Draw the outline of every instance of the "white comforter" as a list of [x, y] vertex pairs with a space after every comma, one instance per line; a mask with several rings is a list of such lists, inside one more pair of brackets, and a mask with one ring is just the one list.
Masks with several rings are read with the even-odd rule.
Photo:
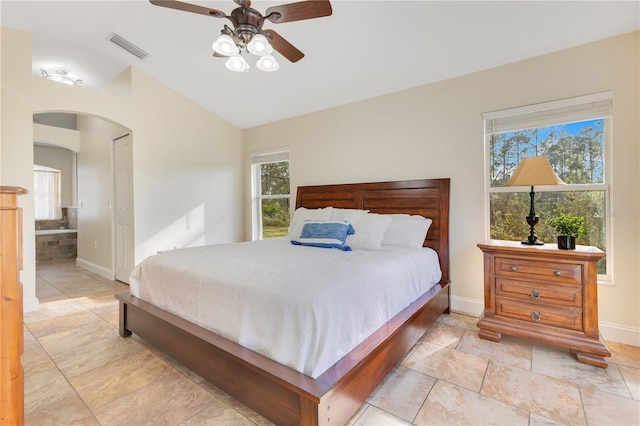
[[144, 260], [130, 276], [131, 294], [303, 373], [316, 378], [441, 279], [441, 275], [436, 252], [430, 249], [386, 248], [379, 251], [356, 250], [351, 252], [329, 249], [291, 245], [287, 239], [258, 241], [207, 246], [163, 252]]

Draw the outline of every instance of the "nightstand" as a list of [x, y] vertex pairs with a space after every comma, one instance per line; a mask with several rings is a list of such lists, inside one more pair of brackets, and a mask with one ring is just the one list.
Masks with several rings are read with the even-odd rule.
[[575, 250], [559, 250], [556, 244], [547, 244], [540, 246], [531, 246], [512, 241], [488, 240], [477, 245], [484, 252], [484, 288], [485, 310], [477, 325], [480, 330], [479, 338], [499, 342], [503, 333], [568, 348], [575, 352], [580, 362], [604, 368], [609, 364], [602, 358], [612, 356], [599, 332], [598, 324], [597, 277], [597, 262], [606, 254], [596, 247], [577, 246]]

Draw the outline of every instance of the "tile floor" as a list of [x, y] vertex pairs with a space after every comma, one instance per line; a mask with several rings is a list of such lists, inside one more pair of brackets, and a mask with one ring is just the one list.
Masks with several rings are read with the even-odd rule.
[[[127, 285], [102, 278], [68, 262], [37, 265], [37, 294], [41, 304], [40, 311], [24, 314], [25, 421], [29, 425], [265, 425], [269, 422], [135, 336], [125, 339], [119, 337], [117, 329], [118, 307], [113, 295], [127, 291]], [[606, 370], [578, 363], [569, 351], [505, 336], [499, 344], [478, 339], [475, 318], [458, 314], [442, 316], [398, 366], [372, 394], [350, 422], [354, 425], [433, 425], [456, 424], [533, 425], [640, 425], [640, 348], [609, 341], [613, 355]]]

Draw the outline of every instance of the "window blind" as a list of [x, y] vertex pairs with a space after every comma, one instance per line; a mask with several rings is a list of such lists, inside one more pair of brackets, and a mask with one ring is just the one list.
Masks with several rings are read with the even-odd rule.
[[611, 116], [612, 102], [612, 92], [603, 93], [534, 105], [487, 113], [483, 114], [485, 121], [485, 131], [486, 135], [532, 128], [549, 126], [564, 123], [568, 123], [603, 118]]
[[268, 151], [252, 153], [251, 156], [251, 163], [253, 164], [272, 163], [285, 161], [289, 161], [289, 152], [287, 148], [286, 150]]

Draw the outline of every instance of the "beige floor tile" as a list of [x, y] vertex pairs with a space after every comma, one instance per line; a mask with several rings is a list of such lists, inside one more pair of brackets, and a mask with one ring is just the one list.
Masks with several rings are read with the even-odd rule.
[[86, 372], [126, 358], [144, 350], [138, 343], [131, 339], [121, 337], [115, 333], [107, 337], [63, 352], [57, 353], [51, 357], [58, 367], [66, 377], [70, 378]]
[[533, 413], [529, 413], [529, 426], [564, 426], [564, 423], [558, 422], [543, 416]]
[[101, 319], [90, 311], [83, 309], [83, 310], [65, 315], [30, 323], [28, 327], [36, 338], [40, 338], [49, 335], [66, 331], [72, 330], [76, 328], [101, 321]]
[[24, 348], [24, 352], [26, 352], [30, 350], [37, 349], [41, 348], [41, 347], [37, 340], [30, 331], [26, 325], [24, 325], [23, 328]]
[[433, 377], [428, 376], [413, 370], [400, 366], [393, 370], [369, 397], [367, 400], [368, 403], [406, 421], [411, 422], [422, 405], [427, 395], [436, 381]]
[[24, 391], [25, 393], [24, 406], [25, 415], [29, 414], [59, 401], [75, 395], [74, 391], [65, 378], [57, 368], [52, 368], [36, 374], [25, 376], [24, 383]]
[[527, 425], [529, 420], [529, 412], [458, 386], [438, 380], [429, 394], [413, 423], [417, 425]]
[[633, 399], [640, 400], [640, 368], [634, 368], [621, 365], [618, 367]]
[[622, 396], [627, 397], [631, 397], [629, 390], [617, 366], [612, 363], [605, 369], [578, 362], [576, 356], [567, 349], [540, 344], [535, 344], [533, 348], [532, 363], [532, 371], [556, 378], [579, 385], [595, 388]]
[[[69, 381], [79, 395], [91, 410], [95, 410], [147, 385], [164, 377], [176, 373], [174, 369], [151, 353], [142, 351], [123, 359], [118, 360], [70, 378]], [[165, 392], [172, 392], [168, 387]]]
[[584, 414], [582, 407], [578, 386], [564, 381], [534, 372], [516, 368], [497, 363], [490, 362], [481, 391], [482, 394], [496, 399], [503, 402], [566, 424], [585, 424]]
[[615, 425], [620, 426], [631, 425], [636, 426], [640, 424], [640, 401], [629, 399], [594, 389], [588, 388], [580, 388], [586, 416], [587, 422], [589, 426], [607, 425]]
[[25, 416], [25, 426], [53, 426], [72, 425], [91, 426], [99, 424], [93, 415], [80, 398], [74, 395], [56, 403], [47, 406], [37, 411], [31, 413]]
[[462, 328], [473, 330], [478, 330], [477, 325], [479, 318], [472, 316], [453, 312], [450, 314], [444, 314], [440, 316], [437, 320], [437, 322], [452, 325], [457, 327]]
[[212, 403], [206, 408], [182, 423], [178, 426], [252, 426], [256, 425], [252, 421], [242, 415], [238, 411], [216, 398], [214, 398]]
[[385, 426], [405, 426], [411, 424], [388, 413], [374, 406], [369, 406], [353, 424], [360, 426], [370, 426], [374, 425]]
[[500, 342], [493, 342], [479, 338], [477, 331], [473, 330], [467, 330], [461, 340], [456, 349], [463, 352], [472, 354], [508, 365], [524, 369], [531, 369], [531, 360], [532, 344], [528, 341], [509, 336], [503, 335]]
[[640, 368], [640, 347], [611, 341], [608, 341], [607, 344], [613, 355], [609, 358], [609, 362], [636, 368]]
[[38, 278], [36, 281], [36, 296], [40, 299], [45, 299], [58, 296], [62, 296], [64, 294], [52, 285], [42, 279]]
[[74, 348], [87, 345], [91, 343], [108, 337], [118, 333], [117, 329], [113, 326], [103, 321], [98, 321], [89, 323], [73, 329], [52, 334], [40, 338], [39, 342], [50, 355], [54, 356], [59, 353], [67, 351]]
[[481, 386], [485, 371], [489, 360], [475, 355], [469, 354], [426, 342], [419, 342], [410, 357], [404, 361], [403, 366], [423, 373], [429, 376], [462, 386], [473, 391], [479, 391]]
[[125, 426], [136, 425], [170, 426], [179, 424], [195, 415], [211, 404], [214, 397], [204, 389], [180, 373], [174, 372], [139, 389], [135, 392], [124, 396], [93, 411], [99, 422], [105, 425], [121, 425]]
[[427, 342], [453, 348], [455, 348], [464, 333], [466, 329], [441, 322], [437, 322], [432, 325], [422, 337], [421, 340]]
[[38, 310], [24, 313], [24, 322], [28, 325], [32, 323], [78, 312], [84, 311], [85, 309], [82, 305], [70, 299], [64, 299], [45, 303], [41, 303]]
[[118, 309], [118, 301], [115, 297], [116, 294], [119, 294], [114, 290], [104, 292], [96, 293], [78, 297], [75, 298], [76, 301], [81, 304], [88, 309], [94, 311], [97, 309], [107, 308]]
[[46, 352], [39, 345], [38, 348], [26, 351], [22, 356], [22, 363], [25, 377], [41, 373], [47, 370], [56, 368], [56, 366]]
[[107, 283], [98, 281], [90, 278], [89, 280], [72, 282], [67, 282], [55, 284], [56, 288], [57, 288], [68, 296], [73, 298], [85, 296], [97, 293], [101, 293], [110, 291], [114, 291], [113, 287]]

